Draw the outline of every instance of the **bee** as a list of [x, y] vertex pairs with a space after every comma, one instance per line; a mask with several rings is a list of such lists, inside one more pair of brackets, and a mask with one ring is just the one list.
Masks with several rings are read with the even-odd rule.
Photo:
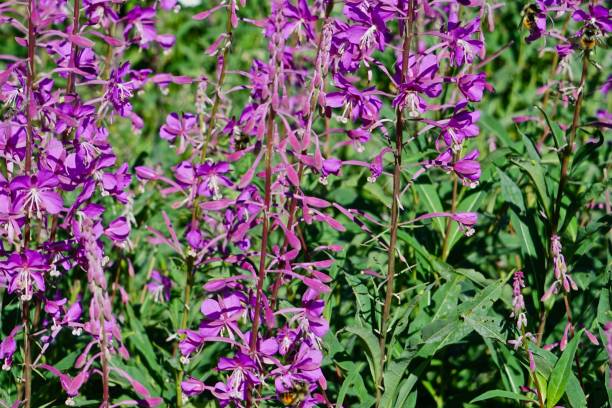
[[587, 23], [583, 29], [580, 37], [578, 40], [578, 44], [581, 49], [586, 52], [594, 49], [597, 44], [601, 41], [601, 33], [599, 29], [595, 24]]
[[607, 48], [605, 43], [603, 40], [603, 36], [600, 29], [592, 22], [587, 22], [579, 33], [580, 35], [571, 39], [570, 41], [574, 49], [582, 51], [583, 58], [587, 60], [599, 70], [601, 71], [602, 67], [593, 59], [596, 47], [600, 47]]
[[249, 144], [249, 136], [241, 132], [236, 132], [235, 136], [234, 137], [234, 147], [235, 151], [238, 151], [243, 150], [247, 148]]
[[0, 120], [8, 120], [13, 118], [17, 112], [17, 110], [14, 106], [13, 104], [5, 104], [4, 106], [0, 106]]
[[521, 22], [522, 26], [530, 32], [537, 28], [536, 25], [536, 16], [541, 13], [540, 7], [536, 3], [532, 3], [525, 6], [522, 11], [521, 16], [522, 14], [522, 20]]
[[297, 407], [305, 400], [307, 396], [309, 391], [309, 387], [304, 383], [300, 383], [291, 390], [287, 392], [281, 393], [280, 397], [280, 401], [284, 406], [289, 407]]

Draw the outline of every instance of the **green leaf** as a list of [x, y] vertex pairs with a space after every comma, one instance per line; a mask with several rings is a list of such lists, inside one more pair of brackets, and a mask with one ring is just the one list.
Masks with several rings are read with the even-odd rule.
[[574, 374], [570, 374], [569, 380], [566, 387], [566, 394], [570, 403], [573, 408], [586, 408], [587, 406], [586, 396], [583, 391], [578, 380]]
[[497, 172], [501, 182], [502, 195], [505, 200], [510, 203], [515, 205], [521, 212], [525, 212], [525, 206], [523, 196], [521, 190], [507, 174], [499, 168], [497, 168]]
[[419, 378], [415, 375], [410, 373], [409, 377], [402, 381], [399, 392], [398, 397], [396, 401], [395, 407], [413, 407], [416, 402], [416, 395], [417, 391], [410, 393]]
[[[440, 199], [436, 189], [432, 184], [415, 184], [414, 187], [418, 193], [419, 197], [423, 202], [428, 212], [434, 213], [439, 212], [444, 212], [443, 207]], [[444, 218], [440, 217], [436, 217], [431, 220], [434, 226], [442, 235], [445, 230], [445, 223]]]
[[146, 331], [139, 320], [136, 318], [133, 310], [129, 303], [126, 306], [130, 326], [133, 331], [130, 335], [125, 337], [134, 345], [135, 350], [142, 354], [154, 374], [154, 375], [161, 376], [165, 371], [159, 364], [155, 355], [154, 349], [149, 339], [146, 335]]
[[336, 406], [341, 407], [348, 392], [350, 387], [354, 385], [356, 380], [360, 377], [362, 369], [364, 365], [363, 363], [358, 363], [360, 364], [355, 364], [353, 368], [349, 371], [349, 375], [345, 379], [338, 393], [336, 401]]
[[541, 166], [531, 161], [521, 161], [513, 160], [513, 162], [526, 172], [534, 184], [539, 199], [546, 214], [550, 219], [551, 204], [544, 174], [544, 168]]
[[600, 293], [599, 297], [599, 301], [597, 309], [597, 319], [599, 323], [603, 326], [605, 324], [609, 321], [608, 314], [610, 310], [610, 306], [609, 291], [607, 288], [603, 288]]
[[503, 329], [502, 326], [502, 321], [501, 317], [486, 316], [477, 314], [478, 315], [467, 315], [464, 319], [466, 324], [471, 327], [483, 337], [495, 339], [503, 343], [507, 342], [501, 335]]
[[411, 357], [399, 360], [395, 360], [391, 362], [383, 375], [384, 381], [384, 392], [381, 401], [381, 406], [394, 406], [393, 401], [394, 402], [398, 393], [398, 387], [402, 378], [406, 371], [411, 360]]
[[508, 275], [505, 279], [498, 280], [483, 289], [475, 296], [471, 299], [462, 303], [457, 310], [460, 315], [465, 319], [470, 314], [475, 314], [487, 312], [488, 310], [493, 304], [501, 296], [503, 287], [512, 275]]
[[420, 357], [428, 357], [433, 355], [439, 350], [448, 345], [456, 343], [460, 341], [472, 331], [472, 329], [462, 322], [458, 320], [438, 320], [428, 325], [423, 328], [422, 333], [424, 344], [417, 354]]
[[547, 391], [547, 408], [551, 408], [555, 406], [557, 402], [561, 399], [565, 392], [571, 371], [572, 365], [582, 331], [580, 330], [569, 343], [556, 363], [551, 374], [548, 384]]
[[553, 137], [553, 141], [555, 145], [556, 149], [559, 149], [561, 145], [560, 135], [564, 133], [563, 132], [559, 125], [555, 122], [551, 122], [549, 116], [545, 110], [539, 106], [535, 106], [536, 108], [542, 112]]
[[373, 379], [375, 380], [379, 376], [381, 369], [380, 365], [381, 357], [381, 351], [379, 345], [378, 340], [374, 334], [364, 327], [354, 326], [349, 326], [345, 330], [361, 338], [367, 347], [367, 357]]
[[490, 132], [498, 137], [502, 141], [504, 146], [512, 147], [516, 144], [512, 141], [503, 124], [489, 114], [482, 112], [479, 123], [482, 125], [483, 130]]
[[512, 399], [516, 401], [526, 401], [538, 403], [536, 401], [520, 394], [509, 391], [503, 390], [492, 390], [486, 392], [475, 398], [470, 401], [470, 403], [478, 402], [490, 399], [501, 398]]

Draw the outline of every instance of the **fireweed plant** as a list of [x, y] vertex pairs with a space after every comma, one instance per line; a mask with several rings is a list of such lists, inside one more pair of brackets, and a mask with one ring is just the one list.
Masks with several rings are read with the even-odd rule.
[[[128, 190], [131, 178], [127, 163], [119, 162], [109, 142], [109, 123], [120, 120], [129, 120], [135, 132], [142, 127], [142, 121], [132, 109], [130, 98], [152, 77], [150, 69], [133, 70], [122, 55], [131, 47], [164, 49], [173, 45], [174, 37], [157, 33], [155, 27], [156, 7], [125, 7], [122, 1], [30, 1], [4, 1], [0, 6], [0, 18], [18, 48], [16, 55], [1, 55], [5, 67], [0, 74], [2, 117], [0, 123], [2, 167], [0, 178], [0, 223], [2, 238], [0, 281], [3, 293], [2, 327], [7, 333], [0, 346], [3, 365], [2, 397], [6, 406], [40, 407], [48, 404], [50, 395], [41, 395], [35, 388], [42, 380], [51, 381], [66, 394], [62, 399], [56, 391], [53, 400], [75, 406], [82, 388], [90, 381], [97, 388], [96, 399], [105, 407], [143, 403], [153, 406], [162, 403], [118, 364], [110, 360], [129, 360], [130, 354], [124, 344], [117, 308], [126, 299], [120, 286], [109, 282], [108, 270], [118, 271], [123, 254], [130, 249], [129, 235], [131, 227], [133, 193]], [[113, 376], [128, 384], [130, 399], [114, 400], [108, 392]], [[73, 354], [65, 355], [61, 345], [67, 341], [72, 345]], [[58, 378], [52, 380], [44, 372]]]
[[0, 3], [1, 29], [15, 41], [0, 54], [0, 171], [0, 289], [2, 293], [0, 406], [298, 407], [507, 406], [567, 407], [606, 406], [611, 402], [612, 318], [610, 311], [610, 200], [608, 188], [610, 115], [603, 104], [610, 86], [605, 46], [612, 24], [607, 6], [598, 1], [544, 0], [523, 3], [486, 0], [226, 0], [222, 1], [22, 0]]

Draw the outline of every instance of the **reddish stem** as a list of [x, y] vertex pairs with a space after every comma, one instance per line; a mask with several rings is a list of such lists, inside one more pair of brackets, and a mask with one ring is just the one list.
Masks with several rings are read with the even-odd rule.
[[[263, 291], [263, 286], [266, 274], [266, 260], [269, 234], [270, 230], [269, 212], [271, 205], [272, 168], [271, 164], [273, 144], [275, 110], [270, 106], [267, 123], [266, 147], [265, 158], [265, 189], [262, 234], [261, 246], [259, 260], [259, 266], [256, 293], [256, 300], [253, 318], [253, 323], [249, 343], [249, 348], [252, 355], [256, 353], [260, 320]], [[247, 391], [247, 407], [251, 406], [252, 397], [250, 386]]]
[[[25, 174], [30, 175], [32, 168], [33, 140], [33, 118], [34, 110], [33, 87], [35, 72], [35, 35], [33, 18], [34, 8], [34, 0], [28, 0], [28, 66], [26, 80], [26, 119], [27, 117], [26, 132]], [[22, 321], [24, 333], [23, 345], [24, 361], [23, 373], [24, 389], [24, 408], [30, 408], [32, 391], [31, 385], [32, 379], [31, 345], [30, 332], [30, 313], [29, 301], [22, 301]], [[30, 217], [26, 216], [23, 234], [23, 249], [27, 248], [29, 244], [31, 230]]]
[[[402, 156], [404, 124], [402, 108], [398, 106], [396, 110], [395, 148], [394, 157], [393, 190], [391, 211], [390, 232], [390, 240], [388, 250], [388, 262], [387, 279], [385, 299], [381, 323], [381, 330], [379, 344], [381, 354], [380, 361], [380, 370], [375, 380], [376, 392], [376, 406], [380, 407], [382, 395], [382, 385], [385, 362], [387, 361], [386, 354], [386, 343], [390, 311], [391, 309], [394, 290], [395, 266], [397, 236], [399, 219], [399, 203], [401, 191], [401, 160]], [[408, 70], [410, 50], [413, 34], [414, 0], [410, 0], [408, 4], [408, 17], [407, 26], [403, 26], [404, 32], [402, 33], [403, 41], [403, 50], [401, 71], [400, 75], [401, 83], [405, 82]], [[400, 0], [399, 5], [403, 3]]]
[[[74, 36], [78, 35], [79, 26], [80, 4], [80, 0], [74, 0], [73, 26], [72, 33]], [[74, 92], [75, 85], [74, 72], [69, 70], [66, 90], [68, 95]], [[73, 42], [71, 47], [71, 51], [69, 61], [69, 68], [74, 68], [78, 46]]]

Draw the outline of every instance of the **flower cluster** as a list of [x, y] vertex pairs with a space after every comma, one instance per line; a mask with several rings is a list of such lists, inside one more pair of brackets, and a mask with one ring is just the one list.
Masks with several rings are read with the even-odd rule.
[[[158, 185], [161, 195], [177, 197], [172, 207], [187, 214], [174, 220], [164, 212], [165, 229], [150, 229], [152, 243], [167, 246], [183, 260], [186, 287], [182, 325], [177, 332], [183, 399], [208, 391], [223, 405], [247, 406], [255, 401], [300, 394], [300, 407], [325, 403], [326, 381], [321, 371], [322, 340], [328, 330], [322, 295], [329, 291], [327, 269], [333, 264], [332, 253], [341, 249], [327, 241], [314, 246], [304, 240], [304, 230], [315, 221], [341, 232], [346, 228], [334, 217], [334, 209], [366, 231], [373, 217], [314, 196], [304, 187], [312, 176], [324, 186], [341, 174], [344, 166], [361, 166], [370, 169], [372, 183], [384, 174], [384, 156], [395, 151], [387, 145], [372, 157], [370, 152], [389, 134], [380, 112], [385, 102], [423, 128], [417, 133], [438, 150], [436, 158], [422, 163], [412, 179], [433, 168], [439, 168], [467, 187], [477, 187], [481, 172], [477, 150], [466, 148], [478, 133], [479, 112], [472, 107], [492, 88], [474, 64], [484, 57], [484, 38], [478, 16], [462, 24], [458, 18], [461, 7], [485, 10], [484, 2], [468, 6], [445, 4], [442, 15], [427, 4], [402, 2], [399, 8], [385, 2], [346, 2], [337, 17], [331, 1], [317, 2], [274, 0], [269, 17], [253, 23], [262, 28], [269, 45], [267, 60], [254, 60], [248, 72], [239, 72], [248, 81], [238, 89], [249, 92], [249, 100], [235, 117], [224, 84], [232, 60], [231, 39], [237, 24], [239, 5], [232, 1], [193, 16], [197, 20], [226, 16], [226, 29], [206, 52], [218, 59], [216, 80], [202, 77], [185, 79], [183, 84], [196, 83], [195, 111], [169, 114], [158, 135], [176, 149], [179, 160], [167, 173], [154, 165], [136, 168], [141, 183]], [[229, 353], [216, 364], [220, 380], [210, 385], [188, 375], [195, 357], [211, 342], [226, 344]], [[477, 213], [456, 211], [454, 202], [450, 211], [423, 215], [415, 221], [433, 217], [446, 217], [469, 235], [473, 234]], [[199, 311], [200, 325], [190, 329], [191, 288], [202, 280], [203, 298]], [[361, 70], [381, 72], [395, 95], [359, 78]], [[157, 272], [148, 288], [159, 301], [171, 284]], [[411, 48], [421, 30], [437, 46]], [[230, 267], [231, 274], [209, 280], [205, 276], [222, 264]], [[384, 67], [378, 54], [393, 53], [398, 60], [392, 67]], [[345, 147], [362, 156], [364, 160], [342, 160]], [[392, 46], [403, 41], [409, 45], [405, 51], [396, 56]], [[330, 126], [334, 121], [345, 128], [335, 132]], [[393, 22], [398, 22], [402, 32], [392, 33]], [[238, 174], [239, 162], [251, 163]], [[342, 139], [331, 140], [332, 132]], [[415, 21], [424, 24], [417, 31]], [[410, 13], [410, 28], [405, 21]]]
[[[0, 7], [0, 21], [15, 36], [22, 57], [0, 56], [6, 66], [0, 73], [0, 155], [2, 163], [0, 171], [0, 234], [3, 243], [0, 253], [0, 286], [20, 302], [21, 320], [2, 341], [0, 351], [4, 370], [12, 370], [18, 339], [22, 341], [24, 393], [20, 401], [27, 407], [34, 406], [37, 394], [32, 392], [32, 367], [43, 368], [58, 376], [68, 398], [66, 404], [73, 405], [81, 387], [91, 374], [99, 373], [104, 387], [99, 397], [105, 407], [110, 407], [109, 386], [110, 359], [117, 355], [127, 359], [128, 353], [122, 342], [119, 323], [114, 313], [106, 272], [112, 265], [107, 254], [129, 246], [132, 193], [127, 190], [131, 181], [127, 164], [120, 163], [111, 146], [108, 125], [118, 117], [128, 118], [136, 132], [144, 124], [131, 107], [131, 97], [145, 84], [152, 71], [131, 69], [124, 54], [129, 48], [171, 47], [175, 37], [156, 33], [154, 8], [137, 6], [126, 10], [121, 1], [75, 1], [71, 8], [66, 1], [29, 0], [24, 2], [4, 2]], [[85, 333], [89, 339], [73, 366], [79, 373], [73, 378], [56, 368], [45, 358], [61, 332], [68, 329], [76, 338]], [[89, 287], [80, 294], [74, 283], [85, 270]], [[152, 398], [144, 388], [134, 390], [146, 399]]]

